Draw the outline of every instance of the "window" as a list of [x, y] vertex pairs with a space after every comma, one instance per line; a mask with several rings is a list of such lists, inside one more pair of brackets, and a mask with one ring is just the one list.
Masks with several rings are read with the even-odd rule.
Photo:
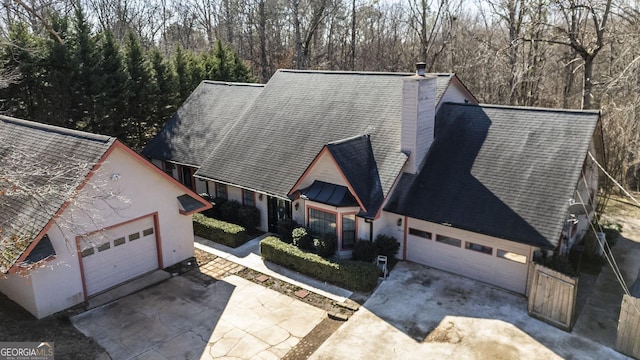
[[493, 249], [490, 247], [485, 246], [478, 244], [470, 242], [466, 242], [465, 247], [467, 249], [491, 255]]
[[125, 238], [123, 237], [119, 238], [114, 240], [114, 246], [118, 246], [124, 244], [125, 242]]
[[255, 195], [253, 191], [243, 189], [242, 191], [243, 199], [243, 205], [255, 207]]
[[94, 254], [94, 249], [95, 248], [91, 247], [84, 250], [82, 250], [81, 255], [82, 257], [86, 257]]
[[354, 214], [350, 215], [342, 215], [342, 249], [348, 249], [353, 248], [356, 238], [356, 218]]
[[164, 172], [173, 177], [173, 172], [174, 166], [172, 163], [163, 160], [162, 163], [162, 167], [164, 171]]
[[190, 168], [186, 166], [180, 166], [181, 172], [180, 174], [182, 183], [188, 188], [193, 190], [193, 176], [191, 168]]
[[334, 214], [311, 208], [309, 209], [308, 225], [312, 234], [316, 236], [322, 236], [327, 234], [331, 234], [336, 237], [336, 215]]
[[409, 228], [409, 234], [412, 235], [428, 239], [430, 239], [432, 238], [432, 234], [429, 232], [424, 231], [412, 228]]
[[215, 195], [217, 198], [221, 198], [227, 200], [228, 200], [227, 184], [216, 183], [215, 184]]
[[106, 250], [110, 248], [110, 242], [105, 242], [107, 243], [104, 243], [98, 246], [98, 251], [100, 252]]
[[147, 236], [152, 234], [154, 233], [154, 229], [152, 228], [147, 229], [143, 230], [143, 236]]
[[436, 242], [438, 242], [453, 246], [460, 247], [461, 247], [461, 240], [453, 238], [440, 235], [437, 235], [436, 238]]
[[136, 233], [134, 233], [128, 236], [129, 240], [129, 241], [133, 241], [139, 239], [140, 237], [140, 233], [138, 232]]
[[504, 259], [524, 264], [528, 263], [527, 262], [527, 257], [524, 255], [522, 255], [515, 253], [503, 250], [498, 249], [497, 252], [497, 256]]

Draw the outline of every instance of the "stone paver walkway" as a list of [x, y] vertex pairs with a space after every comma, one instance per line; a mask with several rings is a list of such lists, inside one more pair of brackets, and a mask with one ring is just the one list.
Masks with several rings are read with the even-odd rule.
[[246, 267], [229, 260], [217, 256], [215, 259], [199, 266], [199, 267], [191, 270], [182, 275], [206, 287], [207, 286], [230, 275], [234, 275], [246, 268]]

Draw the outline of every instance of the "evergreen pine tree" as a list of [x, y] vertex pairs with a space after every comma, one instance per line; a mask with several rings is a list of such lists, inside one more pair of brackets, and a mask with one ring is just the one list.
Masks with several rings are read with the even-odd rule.
[[51, 21], [52, 27], [65, 42], [61, 43], [51, 35], [47, 43], [46, 56], [42, 64], [45, 74], [43, 87], [44, 101], [41, 105], [44, 109], [45, 117], [44, 121], [50, 124], [71, 128], [76, 128], [75, 120], [73, 119], [75, 103], [72, 99], [72, 95], [74, 90], [73, 75], [78, 72], [77, 63], [72, 55], [72, 49], [68, 40], [69, 36], [69, 22], [67, 17], [61, 17], [54, 14]]
[[100, 85], [99, 66], [95, 40], [92, 34], [92, 30], [90, 25], [86, 19], [82, 8], [77, 7], [75, 14], [73, 45], [74, 49], [74, 61], [77, 62], [77, 68], [73, 77], [74, 85], [73, 97], [76, 103], [74, 118], [79, 129], [100, 133], [100, 124], [96, 117], [96, 92]]
[[151, 125], [155, 128], [154, 134], [162, 126], [175, 111], [178, 105], [178, 97], [176, 77], [172, 69], [162, 56], [158, 49], [152, 49], [149, 54], [153, 77], [152, 86], [152, 108]]
[[145, 145], [152, 133], [146, 130], [150, 120], [151, 93], [150, 82], [151, 76], [141, 47], [137, 37], [132, 33], [128, 33], [126, 41], [127, 52], [126, 57], [128, 80], [128, 107], [127, 126], [128, 134], [127, 143], [134, 148], [139, 148]]
[[42, 76], [41, 65], [43, 53], [42, 48], [42, 41], [31, 33], [27, 24], [20, 22], [11, 26], [9, 30], [9, 42], [4, 45], [1, 58], [4, 71], [16, 73], [19, 77], [17, 82], [11, 84], [3, 91], [4, 93], [2, 98], [5, 103], [4, 107], [10, 115], [30, 119], [36, 119], [38, 114], [38, 106], [42, 99], [41, 85], [42, 83]]
[[97, 95], [96, 118], [100, 121], [102, 133], [108, 135], [115, 136], [121, 139], [125, 139], [127, 135], [126, 129], [124, 125], [124, 117], [126, 116], [128, 100], [128, 77], [123, 62], [123, 58], [114, 36], [110, 31], [106, 31], [102, 37], [100, 45], [100, 64], [99, 68], [101, 79]]

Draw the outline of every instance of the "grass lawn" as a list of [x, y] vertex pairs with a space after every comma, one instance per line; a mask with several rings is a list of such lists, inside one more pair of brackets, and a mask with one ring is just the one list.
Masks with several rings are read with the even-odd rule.
[[104, 350], [95, 342], [81, 333], [71, 324], [68, 313], [61, 312], [39, 320], [0, 292], [0, 341], [5, 342], [21, 341], [30, 342], [54, 342], [54, 358], [59, 359], [85, 359], [108, 358]]

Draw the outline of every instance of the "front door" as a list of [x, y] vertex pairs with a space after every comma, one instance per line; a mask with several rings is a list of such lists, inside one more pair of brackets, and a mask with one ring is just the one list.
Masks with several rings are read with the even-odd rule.
[[268, 199], [268, 231], [274, 233], [278, 233], [278, 223], [283, 220], [291, 218], [291, 202], [287, 200], [269, 196]]

